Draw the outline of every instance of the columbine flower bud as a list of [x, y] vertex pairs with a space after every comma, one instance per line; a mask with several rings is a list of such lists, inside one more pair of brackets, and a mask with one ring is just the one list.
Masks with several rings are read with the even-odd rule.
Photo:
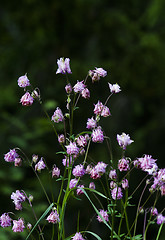
[[26, 73], [25, 75], [18, 78], [18, 86], [24, 88], [28, 86], [30, 86], [29, 78], [28, 80]]
[[67, 94], [70, 94], [72, 91], [72, 87], [70, 83], [66, 85], [65, 88]]
[[47, 166], [45, 164], [42, 157], [41, 159], [35, 166], [35, 171], [38, 171], [39, 172]]
[[27, 223], [27, 229], [30, 230], [32, 229], [32, 224], [31, 223]]
[[52, 172], [52, 177], [58, 178], [60, 175], [60, 169], [58, 167], [54, 166]]
[[91, 189], [95, 189], [95, 185], [94, 182], [90, 182], [89, 187]]
[[58, 107], [57, 107], [51, 119], [53, 121], [56, 123], [62, 122], [64, 119], [63, 113], [62, 112], [60, 108]]
[[35, 164], [38, 160], [38, 155], [33, 154], [32, 159], [32, 160]]
[[88, 88], [85, 88], [81, 93], [82, 97], [86, 99], [90, 98], [90, 90], [89, 92]]
[[18, 167], [22, 165], [22, 161], [21, 158], [15, 158], [14, 163], [15, 166]]
[[58, 135], [58, 142], [61, 144], [65, 142], [65, 139], [64, 134], [60, 134], [62, 135]]
[[29, 199], [30, 202], [33, 202], [34, 197], [32, 197], [34, 196], [30, 194], [28, 199]]
[[32, 105], [34, 100], [32, 96], [31, 96], [29, 92], [27, 92], [21, 97], [20, 102], [23, 106], [31, 106]]

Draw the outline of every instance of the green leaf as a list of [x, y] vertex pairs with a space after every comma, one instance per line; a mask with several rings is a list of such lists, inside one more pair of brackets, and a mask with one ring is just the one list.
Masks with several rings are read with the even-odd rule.
[[88, 233], [94, 236], [96, 239], [101, 240], [102, 240], [97, 234], [90, 231], [85, 231], [83, 232]]
[[28, 239], [34, 230], [42, 219], [45, 218], [45, 217], [52, 208], [54, 204], [53, 202], [45, 211], [36, 223], [26, 238], [26, 240]]

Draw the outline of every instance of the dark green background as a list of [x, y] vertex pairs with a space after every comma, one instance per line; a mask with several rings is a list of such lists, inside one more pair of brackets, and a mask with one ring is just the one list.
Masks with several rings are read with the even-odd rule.
[[[18, 145], [30, 157], [34, 153], [44, 156], [50, 168], [53, 163], [61, 164], [61, 156], [55, 154], [59, 148], [51, 127], [38, 104], [28, 108], [21, 106], [19, 102], [23, 92], [17, 85], [18, 77], [27, 73], [32, 85], [39, 87], [43, 101], [51, 117], [56, 106], [65, 109], [65, 102], [64, 87], [66, 82], [64, 76], [56, 75], [56, 60], [61, 57], [69, 57], [71, 61], [71, 67], [72, 71], [71, 80], [73, 84], [78, 80], [83, 80], [89, 69], [96, 67], [102, 67], [108, 71], [108, 76], [96, 84], [88, 83], [91, 91], [91, 98], [90, 105], [86, 104], [86, 100], [80, 100], [80, 108], [76, 113], [75, 132], [81, 131], [85, 129], [87, 118], [92, 116], [93, 104], [99, 99], [104, 102], [109, 93], [108, 82], [117, 83], [121, 86], [122, 92], [111, 99], [108, 103], [113, 117], [102, 121], [106, 134], [111, 137], [114, 157], [117, 161], [121, 154], [116, 142], [116, 133], [128, 132], [135, 143], [130, 146], [127, 154], [133, 159], [144, 154], [150, 154], [157, 159], [160, 168], [164, 168], [165, 100], [165, 85], [164, 81], [165, 73], [165, 17], [164, 13], [165, 7], [164, 0], [155, 1], [129, 0], [112, 1], [108, 0], [73, 0], [53, 1], [35, 0], [11, 1], [1, 2], [0, 9], [0, 112], [0, 157], [1, 161], [0, 176], [1, 212], [14, 211], [14, 207], [11, 203], [10, 194], [17, 189], [22, 189], [34, 195], [37, 205], [36, 210], [39, 216], [47, 206], [38, 184], [29, 168], [15, 168], [10, 164], [4, 162], [2, 155]], [[92, 157], [97, 161], [107, 161], [108, 155], [103, 145], [99, 150], [98, 145], [92, 148]], [[10, 231], [0, 229], [0, 239], [24, 239], [25, 235], [11, 235]], [[76, 225], [67, 227], [73, 233], [76, 229]], [[164, 197], [160, 201], [160, 211], [164, 206]], [[73, 208], [70, 208], [69, 214], [73, 214]], [[26, 215], [26, 211], [17, 216]], [[46, 177], [43, 173], [42, 178], [46, 181]], [[86, 208], [91, 207], [86, 201]], [[165, 238], [162, 234], [161, 240]], [[150, 236], [150, 240], [155, 239]], [[61, 130], [61, 124], [58, 129]], [[135, 178], [133, 184], [136, 184]], [[32, 217], [28, 216], [30, 221]]]

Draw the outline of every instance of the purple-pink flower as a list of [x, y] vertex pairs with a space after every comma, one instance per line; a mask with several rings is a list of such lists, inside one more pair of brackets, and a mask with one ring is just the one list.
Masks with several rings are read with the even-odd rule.
[[60, 169], [58, 167], [54, 166], [52, 172], [52, 177], [58, 178], [60, 175]]
[[127, 179], [123, 179], [122, 182], [122, 187], [123, 189], [127, 189], [129, 187], [128, 180]]
[[60, 221], [59, 217], [59, 213], [58, 215], [57, 210], [53, 211], [52, 211], [49, 216], [48, 216], [46, 220], [50, 223], [53, 223], [54, 224], [59, 222]]
[[71, 238], [74, 240], [85, 240], [82, 236], [80, 232], [78, 232]]
[[70, 83], [66, 85], [65, 88], [66, 93], [69, 94], [72, 92], [72, 87]]
[[111, 115], [109, 108], [107, 106], [103, 106], [103, 108], [101, 112], [101, 116], [106, 117], [107, 117]]
[[81, 94], [83, 98], [88, 99], [90, 98], [90, 92], [88, 88], [84, 88], [81, 93]]
[[[99, 211], [99, 213], [102, 216], [102, 218], [98, 214], [97, 219], [99, 222], [103, 222], [103, 219], [108, 222], [109, 218], [108, 218], [108, 214], [107, 211], [101, 210]], [[104, 218], [102, 219], [102, 218]]]
[[93, 130], [91, 135], [92, 139], [93, 142], [98, 143], [102, 143], [104, 141], [104, 137], [103, 132], [101, 129], [101, 127], [97, 127], [97, 128]]
[[28, 86], [30, 86], [30, 82], [29, 79], [28, 79], [26, 74], [18, 78], [18, 86], [24, 88]]
[[144, 157], [140, 158], [138, 158], [139, 164], [140, 164], [139, 167], [144, 171], [146, 171], [150, 173], [153, 173], [153, 168], [154, 170], [155, 171], [156, 171], [158, 167], [157, 166], [155, 162], [156, 162], [156, 159], [153, 159], [151, 155], [146, 155], [145, 153]]
[[68, 156], [69, 155], [73, 155], [77, 156], [79, 153], [79, 149], [74, 141], [73, 144], [71, 141], [70, 144], [66, 146]]
[[81, 92], [85, 89], [86, 85], [85, 86], [84, 81], [80, 81], [80, 83], [77, 79], [77, 82], [74, 86], [73, 88], [75, 93], [77, 93]]
[[121, 90], [119, 85], [117, 84], [112, 84], [108, 83], [109, 87], [111, 93], [119, 93]]
[[55, 122], [56, 123], [62, 122], [64, 119], [63, 113], [62, 112], [60, 108], [58, 107], [57, 106], [56, 110], [55, 110], [53, 115], [52, 116], [51, 120]]
[[77, 185], [78, 181], [78, 179], [74, 178], [76, 179], [71, 179], [69, 185], [70, 190], [71, 189], [75, 187]]
[[70, 67], [70, 59], [69, 58], [65, 58], [65, 61], [64, 58], [61, 57], [61, 58], [57, 60], [58, 70], [57, 68], [56, 74], [62, 73], [63, 74], [69, 73], [70, 75], [72, 73]]
[[95, 185], [94, 182], [90, 182], [89, 187], [91, 189], [95, 189]]
[[116, 169], [112, 169], [114, 170], [110, 170], [109, 174], [109, 178], [112, 179], [117, 179], [117, 176]]
[[75, 177], [82, 177], [86, 172], [83, 165], [81, 163], [80, 165], [76, 165], [73, 170], [72, 173]]
[[46, 166], [42, 157], [39, 162], [35, 165], [35, 171], [39, 171], [39, 172], [44, 169], [45, 169]]
[[[76, 193], [77, 191], [77, 195], [85, 194], [84, 193], [82, 190], [84, 187], [84, 185], [79, 185], [77, 188]], [[82, 189], [78, 188], [81, 187]]]
[[103, 109], [104, 106], [102, 102], [98, 101], [97, 104], [94, 104], [94, 114], [99, 115], [101, 115], [101, 113]]
[[13, 229], [12, 227], [13, 232], [23, 232], [24, 227], [25, 228], [23, 219], [21, 218], [17, 221], [18, 220], [13, 220]]
[[86, 128], [89, 129], [95, 128], [97, 125], [97, 124], [96, 120], [92, 117], [93, 118], [88, 118], [87, 123], [87, 124]]
[[59, 136], [58, 134], [58, 142], [61, 144], [65, 142], [65, 138], [64, 134], [60, 134]]
[[12, 220], [9, 215], [8, 213], [3, 213], [0, 218], [0, 223], [1, 227], [4, 227], [2, 228], [7, 227], [11, 226], [11, 222]]
[[157, 216], [158, 215], [158, 211], [157, 208], [153, 207], [152, 209], [151, 207], [151, 215], [153, 216]]
[[21, 97], [20, 102], [23, 106], [31, 106], [33, 103], [34, 99], [28, 91]]
[[163, 223], [165, 223], [165, 216], [161, 215], [163, 214], [158, 214], [157, 217], [157, 224], [159, 225]]
[[107, 165], [108, 164], [106, 164], [102, 162], [98, 162], [97, 165], [94, 165], [96, 166], [92, 168], [90, 172], [90, 177], [94, 179], [101, 178], [101, 176], [105, 173]]
[[118, 163], [118, 168], [120, 171], [120, 172], [129, 170], [129, 160], [124, 158], [123, 158], [119, 160]]
[[78, 146], [83, 147], [85, 147], [87, 145], [87, 141], [85, 137], [81, 135], [77, 138], [77, 140], [76, 141], [78, 145]]
[[15, 203], [15, 209], [18, 210], [22, 210], [22, 201], [23, 203], [26, 199], [26, 197], [24, 193], [19, 191], [20, 190], [16, 190], [15, 194], [13, 191], [11, 195], [11, 200], [12, 198], [14, 205]]
[[131, 140], [129, 134], [122, 133], [121, 135], [117, 134], [117, 140], [120, 147], [124, 149], [122, 150], [125, 150], [127, 145], [129, 145], [133, 142], [135, 141]]
[[19, 156], [16, 151], [15, 149], [11, 149], [9, 152], [4, 155], [4, 160], [7, 162], [14, 162], [15, 161], [15, 157], [16, 158]]
[[122, 189], [120, 187], [116, 187], [111, 190], [111, 195], [114, 200], [119, 199], [121, 199], [123, 196]]

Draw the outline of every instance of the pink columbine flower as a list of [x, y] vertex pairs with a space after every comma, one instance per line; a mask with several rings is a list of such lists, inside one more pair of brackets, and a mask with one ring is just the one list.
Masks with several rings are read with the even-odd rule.
[[82, 177], [86, 172], [83, 165], [81, 163], [80, 165], [76, 165], [73, 170], [72, 173], [75, 177]]
[[60, 169], [58, 167], [54, 166], [52, 172], [52, 177], [58, 178], [60, 175]]
[[95, 164], [95, 167], [92, 168], [90, 172], [90, 176], [92, 179], [96, 179], [101, 178], [101, 177], [105, 172], [107, 166], [108, 165], [102, 162], [98, 162], [96, 166]]
[[74, 240], [85, 240], [82, 236], [80, 232], [78, 232], [71, 238]]
[[4, 155], [4, 160], [7, 162], [14, 162], [15, 160], [16, 157], [17, 159], [18, 155], [15, 149], [11, 149], [9, 152]]
[[111, 181], [110, 184], [110, 188], [112, 189], [118, 186], [117, 185], [114, 181]]
[[101, 127], [97, 127], [97, 128], [93, 130], [91, 135], [92, 139], [93, 142], [98, 143], [102, 143], [104, 141], [104, 137], [103, 132], [101, 129]]
[[64, 159], [62, 159], [62, 164], [65, 166], [69, 167], [70, 164], [71, 166], [74, 162], [74, 156], [70, 156], [70, 157], [67, 156], [66, 158], [66, 155]]
[[111, 195], [114, 200], [119, 199], [121, 199], [123, 196], [122, 189], [119, 187], [115, 187], [115, 188], [111, 190]]
[[86, 87], [84, 83], [83, 82], [85, 81], [80, 81], [80, 83], [77, 79], [77, 82], [74, 86], [73, 88], [75, 93], [77, 93], [82, 92], [85, 88]]
[[117, 134], [117, 140], [120, 147], [124, 149], [122, 150], [125, 150], [127, 145], [129, 145], [133, 142], [135, 141], [131, 140], [129, 134], [122, 133], [121, 135]]
[[48, 216], [46, 220], [50, 223], [53, 223], [54, 224], [59, 222], [60, 221], [59, 217], [59, 213], [58, 215], [57, 210], [53, 211], [52, 211], [49, 216]]
[[83, 98], [88, 99], [90, 98], [90, 92], [88, 88], [86, 88], [82, 90], [81, 94]]
[[111, 93], [119, 93], [121, 90], [119, 85], [117, 84], [112, 84], [108, 83], [109, 87]]
[[101, 113], [103, 109], [104, 105], [103, 106], [102, 102], [98, 101], [98, 103], [93, 105], [95, 106], [94, 109], [94, 114], [99, 115], [101, 115]]
[[79, 195], [84, 194], [84, 191], [83, 193], [82, 189], [79, 188], [79, 187], [84, 188], [84, 185], [79, 185], [77, 189], [76, 191], [78, 196]]
[[101, 112], [101, 116], [106, 117], [107, 117], [111, 115], [109, 108], [107, 106], [103, 106], [103, 108]]
[[99, 75], [101, 77], [105, 77], [107, 75], [107, 71], [106, 71], [102, 68], [98, 68], [96, 66], [94, 71], [93, 69], [94, 73], [95, 73]]
[[77, 138], [77, 140], [76, 141], [78, 145], [78, 146], [83, 147], [85, 147], [87, 145], [87, 141], [85, 137], [81, 135]]
[[87, 123], [87, 124], [86, 128], [89, 129], [95, 128], [97, 125], [97, 124], [96, 120], [92, 117], [93, 118], [88, 118]]
[[144, 171], [148, 171], [147, 172], [150, 170], [152, 171], [154, 167], [156, 171], [158, 167], [157, 166], [155, 162], [156, 162], [156, 159], [153, 159], [151, 155], [146, 155], [145, 153], [144, 157], [140, 158], [138, 158], [139, 164], [140, 164], [140, 168]]
[[12, 227], [13, 232], [23, 232], [24, 227], [25, 228], [23, 219], [20, 218], [17, 222], [17, 220], [13, 220], [13, 229]]
[[63, 74], [69, 73], [70, 75], [72, 73], [70, 67], [70, 63], [69, 65], [70, 59], [69, 58], [65, 58], [65, 61], [64, 58], [61, 57], [61, 58], [57, 60], [58, 70], [57, 68], [56, 74], [62, 73]]
[[71, 141], [70, 144], [66, 146], [67, 150], [67, 154], [69, 155], [73, 155], [77, 156], [79, 153], [79, 149], [74, 141], [73, 144]]
[[95, 185], [94, 182], [90, 182], [89, 187], [91, 189], [95, 189]]
[[124, 190], [128, 188], [129, 187], [128, 180], [127, 179], [123, 179], [122, 182], [122, 187]]
[[60, 108], [58, 107], [57, 106], [56, 110], [55, 110], [53, 115], [52, 116], [51, 120], [55, 122], [56, 123], [62, 122], [64, 119], [63, 113], [62, 112]]
[[165, 194], [165, 184], [164, 184], [160, 187], [161, 195], [162, 196], [164, 196]]
[[72, 87], [70, 83], [66, 85], [65, 88], [66, 93], [69, 94], [72, 92]]
[[109, 178], [112, 179], [117, 179], [117, 176], [116, 169], [112, 169], [114, 170], [110, 170], [109, 174]]
[[9, 213], [3, 213], [0, 218], [0, 223], [1, 227], [4, 227], [2, 228], [7, 227], [11, 226], [11, 222], [12, 220], [8, 214]]
[[160, 225], [163, 223], [165, 223], [165, 216], [161, 215], [163, 214], [158, 214], [157, 219], [157, 224]]
[[39, 171], [39, 172], [44, 169], [45, 169], [46, 166], [42, 157], [39, 162], [35, 165], [35, 171]]
[[12, 199], [14, 204], [15, 204], [15, 209], [18, 210], [22, 210], [22, 204], [20, 203], [25, 202], [26, 198], [26, 197], [23, 192], [21, 192], [18, 190], [17, 189], [15, 193], [13, 192], [12, 191], [11, 198]]
[[61, 144], [65, 142], [65, 138], [64, 134], [60, 134], [59, 136], [58, 134], [58, 142]]
[[76, 179], [71, 179], [69, 185], [70, 190], [71, 189], [75, 187], [77, 185], [78, 181], [78, 179], [74, 178]]
[[153, 216], [157, 216], [158, 215], [158, 211], [157, 208], [153, 207], [152, 209], [151, 207], [151, 215]]
[[34, 100], [32, 96], [31, 96], [29, 92], [27, 92], [21, 97], [20, 102], [23, 106], [31, 106], [32, 105]]
[[24, 88], [28, 86], [30, 86], [30, 84], [29, 79], [28, 79], [26, 74], [18, 78], [18, 86]]
[[14, 164], [17, 168], [18, 167], [22, 165], [22, 159], [17, 157], [16, 159], [15, 157]]
[[[102, 217], [102, 218], [98, 214], [97, 219], [99, 222], [103, 222], [103, 219], [108, 222], [109, 218], [108, 218], [108, 214], [107, 211], [101, 210], [99, 212]], [[102, 218], [104, 218], [102, 219]]]
[[129, 170], [129, 160], [128, 160], [124, 158], [123, 158], [119, 160], [118, 163], [118, 168], [120, 171], [120, 172]]

